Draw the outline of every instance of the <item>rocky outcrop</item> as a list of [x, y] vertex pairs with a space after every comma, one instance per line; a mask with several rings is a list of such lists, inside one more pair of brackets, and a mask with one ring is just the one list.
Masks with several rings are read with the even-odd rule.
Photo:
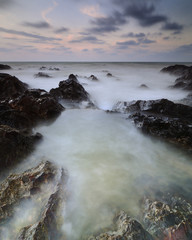
[[21, 230], [17, 239], [20, 240], [38, 240], [36, 239], [42, 240], [57, 239], [61, 239], [61, 234], [59, 220], [61, 217], [61, 213], [60, 208], [63, 203], [65, 199], [65, 196], [63, 186], [65, 185], [66, 177], [66, 176], [63, 170], [62, 169], [61, 177], [57, 185], [55, 192], [51, 194], [46, 205], [41, 217], [40, 221], [32, 225], [25, 227]]
[[137, 221], [128, 216], [124, 211], [122, 211], [115, 217], [114, 222], [114, 229], [116, 230], [112, 230], [105, 233], [103, 233], [97, 236], [92, 236], [87, 239], [89, 240], [122, 240], [120, 239], [127, 240], [153, 240], [153, 237], [145, 230], [144, 229], [141, 224]]
[[168, 240], [173, 240], [177, 239], [188, 240], [192, 239], [192, 208], [191, 204], [185, 201], [184, 199], [169, 195], [168, 195], [161, 201], [146, 199], [144, 205], [144, 225], [149, 232], [157, 239]]
[[37, 133], [34, 135], [32, 135], [23, 131], [19, 130], [17, 130], [6, 125], [0, 125], [0, 171], [2, 171], [7, 168], [11, 167], [19, 162], [19, 161], [33, 150], [35, 145], [37, 141], [41, 139], [41, 134]]
[[5, 73], [0, 73], [0, 99], [11, 98], [15, 98], [19, 96], [24, 93], [27, 89], [27, 84], [22, 82], [18, 79], [15, 77]]
[[178, 77], [175, 81], [175, 84], [172, 86], [170, 87], [175, 88], [181, 88], [185, 90], [192, 90], [192, 66], [179, 65], [176, 65], [172, 66], [166, 67], [161, 70], [161, 72], [168, 73], [174, 75]]
[[41, 72], [38, 73], [33, 76], [36, 78], [40, 78], [38, 77], [42, 78], [40, 77], [45, 78], [51, 78], [51, 76], [45, 73]]
[[98, 78], [94, 75], [90, 75], [89, 79], [93, 81], [98, 81]]
[[166, 99], [160, 99], [162, 100], [146, 101], [142, 101], [124, 102], [120, 102], [112, 109], [115, 111], [129, 114], [129, 118], [133, 120], [137, 127], [143, 131], [143, 132], [152, 136], [159, 137], [164, 139], [171, 143], [178, 145], [188, 150], [192, 150], [192, 128], [191, 124], [192, 120], [192, 107], [180, 104], [174, 103]]
[[92, 108], [93, 104], [90, 99], [89, 95], [78, 81], [75, 75], [71, 74], [72, 75], [69, 75], [68, 79], [63, 81], [60, 81], [59, 86], [60, 87], [56, 88], [50, 90], [50, 94], [55, 98], [57, 99], [61, 99], [66, 101], [76, 103], [80, 103], [84, 101], [88, 102], [88, 107], [91, 106]]
[[51, 180], [55, 177], [57, 173], [57, 169], [54, 165], [49, 162], [44, 162], [42, 163], [41, 163], [36, 167], [26, 171], [24, 173], [18, 174], [12, 174], [5, 180], [1, 183], [0, 188], [0, 223], [1, 225], [14, 214], [14, 210], [17, 205], [24, 199], [30, 198], [35, 194], [40, 191], [41, 184], [45, 183]]
[[12, 68], [8, 65], [2, 64], [0, 64], [0, 70], [8, 70]]

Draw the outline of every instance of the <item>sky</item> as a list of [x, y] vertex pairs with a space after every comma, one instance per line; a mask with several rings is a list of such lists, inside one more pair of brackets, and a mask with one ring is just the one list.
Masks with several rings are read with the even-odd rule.
[[139, 61], [143, 61], [147, 62], [152, 61], [192, 62], [192, 0], [35, 0], [31, 1], [21, 0], [0, 0], [0, 61], [102, 61], [128, 61], [132, 62]]

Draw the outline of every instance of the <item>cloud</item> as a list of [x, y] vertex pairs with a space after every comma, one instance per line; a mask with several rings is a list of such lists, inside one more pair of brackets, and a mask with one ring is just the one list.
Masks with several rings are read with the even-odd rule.
[[175, 51], [179, 53], [181, 52], [187, 54], [191, 55], [192, 57], [192, 44], [188, 44], [190, 45], [182, 45], [176, 48]]
[[68, 28], [62, 27], [57, 29], [56, 28], [55, 33], [59, 34], [60, 33], [68, 32], [70, 30]]
[[3, 9], [5, 9], [15, 4], [14, 0], [0, 0], [0, 10]]
[[168, 22], [164, 22], [166, 23], [162, 26], [162, 30], [173, 31], [179, 31], [179, 33], [182, 29], [183, 31], [183, 25], [179, 24], [175, 22], [172, 23]]
[[137, 20], [141, 26], [146, 27], [154, 25], [158, 23], [165, 22], [167, 19], [168, 18], [164, 15], [155, 13], [155, 8], [153, 4], [150, 4], [150, 5], [145, 2], [137, 4], [138, 3], [128, 4], [126, 5], [123, 14], [127, 17], [131, 17]]
[[51, 25], [48, 23], [44, 21], [41, 21], [39, 22], [34, 23], [30, 22], [24, 22], [22, 25], [29, 27], [38, 28], [36, 29], [41, 29], [46, 28], [44, 29], [51, 28]]
[[125, 49], [129, 47], [130, 46], [135, 46], [139, 45], [139, 43], [133, 40], [129, 40], [131, 41], [117, 42], [116, 44], [119, 49]]
[[144, 33], [136, 33], [130, 32], [130, 33], [122, 35], [122, 37], [127, 38], [127, 37], [134, 38], [142, 38], [146, 36]]
[[143, 44], [147, 44], [156, 43], [156, 41], [155, 40], [151, 40], [146, 38], [144, 39], [139, 40], [139, 42]]
[[13, 34], [15, 35], [27, 37], [41, 40], [46, 41], [59, 41], [63, 40], [61, 38], [47, 37], [41, 35], [33, 34], [22, 31], [13, 30], [0, 27], [0, 32], [3, 32]]
[[119, 26], [123, 25], [127, 23], [127, 21], [124, 17], [123, 15], [116, 11], [117, 12], [113, 13], [113, 16], [97, 18], [96, 19], [91, 21], [91, 24], [95, 26], [95, 27], [89, 29], [91, 32], [96, 33], [102, 34], [105, 33], [114, 32], [118, 30], [119, 30]]
[[41, 12], [41, 15], [44, 20], [49, 23], [51, 22], [49, 18], [46, 16], [53, 11], [58, 5], [59, 4], [55, 1], [51, 2], [53, 3], [53, 6], [46, 9]]
[[71, 48], [63, 46], [57, 46], [59, 47], [49, 48], [47, 49], [54, 51], [59, 51], [72, 52], [70, 51], [71, 49]]
[[171, 38], [169, 37], [164, 37], [163, 40], [169, 40]]
[[88, 37], [83, 37], [79, 39], [69, 41], [71, 42], [69, 43], [76, 43], [89, 42], [95, 44], [102, 44], [105, 42], [103, 41], [98, 39], [94, 36], [86, 36]]
[[91, 6], [86, 6], [80, 9], [80, 10], [82, 13], [91, 17], [97, 18], [100, 17], [104, 17], [104, 15], [100, 13], [100, 10], [99, 5], [93, 5]]
[[82, 49], [83, 52], [88, 52], [90, 50], [86, 49]]
[[94, 48], [93, 51], [100, 54], [101, 53], [105, 53], [105, 50], [101, 48]]

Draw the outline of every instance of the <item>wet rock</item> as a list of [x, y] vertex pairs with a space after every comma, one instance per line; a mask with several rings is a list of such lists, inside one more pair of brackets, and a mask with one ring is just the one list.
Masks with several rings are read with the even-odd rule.
[[44, 66], [43, 66], [38, 69], [40, 70], [44, 70], [48, 69]]
[[61, 217], [61, 211], [60, 207], [64, 201], [65, 199], [65, 195], [63, 189], [64, 184], [65, 186], [66, 176], [63, 170], [62, 169], [62, 173], [61, 178], [54, 193], [51, 194], [46, 205], [39, 222], [21, 229], [20, 233], [17, 239], [20, 240], [38, 240], [36, 239], [42, 240], [57, 239], [61, 239], [61, 233], [59, 229], [60, 228], [59, 224], [59, 220]]
[[184, 200], [175, 196], [167, 195], [163, 201], [155, 201], [146, 199], [144, 206], [144, 225], [149, 232], [157, 239], [170, 240], [180, 239], [184, 240], [188, 240], [192, 239], [192, 206]]
[[110, 73], [107, 73], [106, 75], [107, 77], [111, 77], [114, 76]]
[[56, 67], [52, 68], [54, 67], [50, 67], [49, 70], [54, 71], [59, 71], [60, 69]]
[[185, 90], [192, 90], [192, 66], [178, 65], [173, 65], [175, 66], [170, 66], [162, 69], [161, 72], [163, 72], [171, 74], [180, 77], [175, 80], [175, 84], [172, 86], [170, 87], [175, 88], [181, 88]]
[[131, 218], [123, 211], [121, 211], [118, 216], [114, 219], [114, 226], [116, 229], [114, 232], [113, 230], [105, 233], [103, 233], [97, 236], [92, 236], [87, 239], [90, 240], [135, 240], [153, 240], [153, 237], [146, 231], [144, 229], [141, 224], [137, 221]]
[[141, 129], [144, 133], [149, 134], [153, 136], [162, 138], [166, 140], [171, 143], [178, 145], [188, 150], [192, 151], [192, 124], [191, 126], [192, 118], [192, 107], [181, 104], [177, 104], [170, 101], [166, 99], [160, 99], [162, 100], [146, 101], [120, 102], [116, 104], [116, 106], [112, 109], [115, 111], [129, 114], [129, 118], [133, 120], [136, 126]]
[[91, 79], [93, 81], [98, 81], [98, 78], [96, 76], [92, 75], [88, 78]]
[[64, 109], [62, 105], [57, 102], [51, 95], [44, 90], [38, 89], [34, 89], [32, 90], [28, 90], [23, 94], [17, 98], [12, 100], [9, 104], [10, 104], [11, 108], [25, 114], [30, 120], [32, 126], [35, 124], [39, 121], [45, 120], [49, 120], [53, 119], [59, 115]]
[[4, 125], [0, 125], [0, 169], [1, 171], [18, 163], [22, 158], [26, 156], [34, 149], [35, 145], [40, 138], [41, 135], [32, 135], [27, 132], [21, 131], [22, 130], [17, 130], [8, 126]]
[[33, 76], [36, 78], [42, 77], [43, 78], [51, 78], [51, 76], [45, 73], [41, 72], [38, 73]]
[[5, 73], [0, 73], [0, 99], [13, 98], [17, 97], [22, 94], [27, 90], [27, 84], [26, 84], [22, 82], [18, 79], [15, 77]]
[[41, 184], [51, 180], [55, 177], [57, 173], [57, 169], [54, 165], [47, 161], [48, 162], [43, 162], [38, 165], [38, 166], [24, 172], [25, 173], [17, 174], [12, 174], [5, 180], [1, 183], [0, 188], [0, 223], [2, 224], [14, 214], [14, 208], [24, 199], [30, 198], [34, 195], [33, 194], [37, 193], [40, 189]]
[[149, 88], [148, 87], [147, 85], [143, 84], [142, 84], [138, 87], [145, 89]]
[[8, 70], [12, 68], [8, 65], [2, 64], [0, 64], [0, 70]]
[[90, 101], [89, 99], [89, 95], [78, 81], [75, 75], [71, 74], [72, 75], [69, 75], [68, 79], [59, 83], [59, 87], [54, 89], [51, 89], [49, 93], [57, 99], [62, 99], [67, 100], [80, 102], [83, 101]]

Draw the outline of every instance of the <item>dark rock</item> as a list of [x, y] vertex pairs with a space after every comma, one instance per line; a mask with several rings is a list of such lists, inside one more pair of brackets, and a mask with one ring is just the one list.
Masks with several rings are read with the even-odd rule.
[[93, 81], [98, 81], [98, 78], [96, 76], [92, 75], [88, 78], [91, 79]]
[[2, 64], [0, 64], [0, 70], [8, 70], [12, 68], [8, 65]]
[[11, 108], [15, 110], [25, 114], [31, 122], [31, 126], [35, 124], [39, 121], [45, 120], [49, 120], [53, 119], [59, 115], [64, 109], [62, 105], [57, 102], [51, 95], [44, 90], [38, 89], [31, 89], [33, 90], [28, 90], [23, 94], [19, 97], [11, 101], [10, 104]]
[[123, 211], [121, 211], [118, 216], [114, 219], [114, 224], [115, 230], [112, 230], [105, 233], [103, 233], [95, 237], [93, 236], [88, 238], [88, 240], [153, 240], [153, 237], [146, 231], [144, 229], [141, 224], [137, 221], [131, 218]]
[[17, 164], [20, 160], [31, 152], [34, 148], [35, 143], [42, 137], [38, 134], [39, 135], [31, 135], [22, 131], [20, 131], [5, 125], [0, 125], [0, 169], [1, 171], [7, 168]]
[[159, 239], [168, 240], [182, 239], [188, 240], [192, 239], [192, 208], [191, 204], [182, 199], [174, 196], [169, 195], [162, 201], [155, 201], [146, 199], [144, 206], [144, 224], [146, 228], [155, 238]]
[[137, 127], [141, 129], [144, 133], [149, 134], [152, 136], [159, 137], [164, 139], [171, 143], [178, 145], [188, 150], [192, 150], [192, 128], [191, 124], [192, 120], [192, 107], [181, 104], [177, 104], [170, 101], [166, 99], [160, 99], [162, 100], [146, 101], [134, 101], [129, 103], [125, 102], [120, 102], [115, 106], [113, 110], [120, 112], [127, 113], [129, 114], [129, 118], [133, 120]]
[[65, 181], [66, 177], [64, 172], [62, 169], [62, 175], [60, 180], [54, 193], [51, 194], [46, 205], [39, 222], [21, 229], [20, 233], [17, 239], [20, 240], [38, 240], [36, 239], [42, 240], [57, 239], [61, 239], [61, 234], [59, 228], [59, 219], [61, 218], [61, 214], [60, 207], [64, 201], [65, 199], [65, 195], [63, 189], [64, 184], [65, 186]]
[[111, 77], [114, 76], [110, 73], [107, 73], [106, 75], [107, 77]]
[[138, 87], [146, 89], [149, 87], [147, 86], [148, 85], [142, 84]]
[[54, 71], [59, 71], [61, 69], [54, 67], [55, 68], [50, 67], [49, 70]]
[[38, 73], [33, 76], [36, 78], [40, 77], [47, 78], [51, 78], [51, 76], [45, 73], [41, 72]]
[[51, 180], [55, 177], [57, 173], [57, 169], [54, 165], [47, 161], [47, 162], [40, 163], [38, 166], [24, 172], [25, 173], [17, 174], [12, 174], [5, 180], [1, 183], [0, 188], [0, 223], [2, 224], [9, 219], [12, 215], [13, 217], [15, 207], [23, 200], [21, 199], [26, 199], [32, 197], [37, 191], [38, 189], [40, 192], [40, 185], [50, 181]]
[[22, 94], [27, 90], [27, 84], [26, 84], [22, 82], [18, 79], [15, 77], [5, 73], [0, 73], [0, 99], [13, 98], [17, 97]]
[[67, 100], [80, 102], [83, 101], [89, 101], [89, 95], [78, 81], [75, 75], [71, 74], [68, 79], [59, 83], [59, 87], [54, 89], [51, 89], [49, 93], [57, 99], [63, 99]]
[[178, 65], [173, 65], [175, 66], [170, 66], [162, 69], [161, 71], [167, 73], [168, 73], [175, 75], [180, 77], [178, 78], [177, 78], [174, 85], [169, 87], [176, 88], [181, 88], [185, 90], [192, 90], [192, 66]]

